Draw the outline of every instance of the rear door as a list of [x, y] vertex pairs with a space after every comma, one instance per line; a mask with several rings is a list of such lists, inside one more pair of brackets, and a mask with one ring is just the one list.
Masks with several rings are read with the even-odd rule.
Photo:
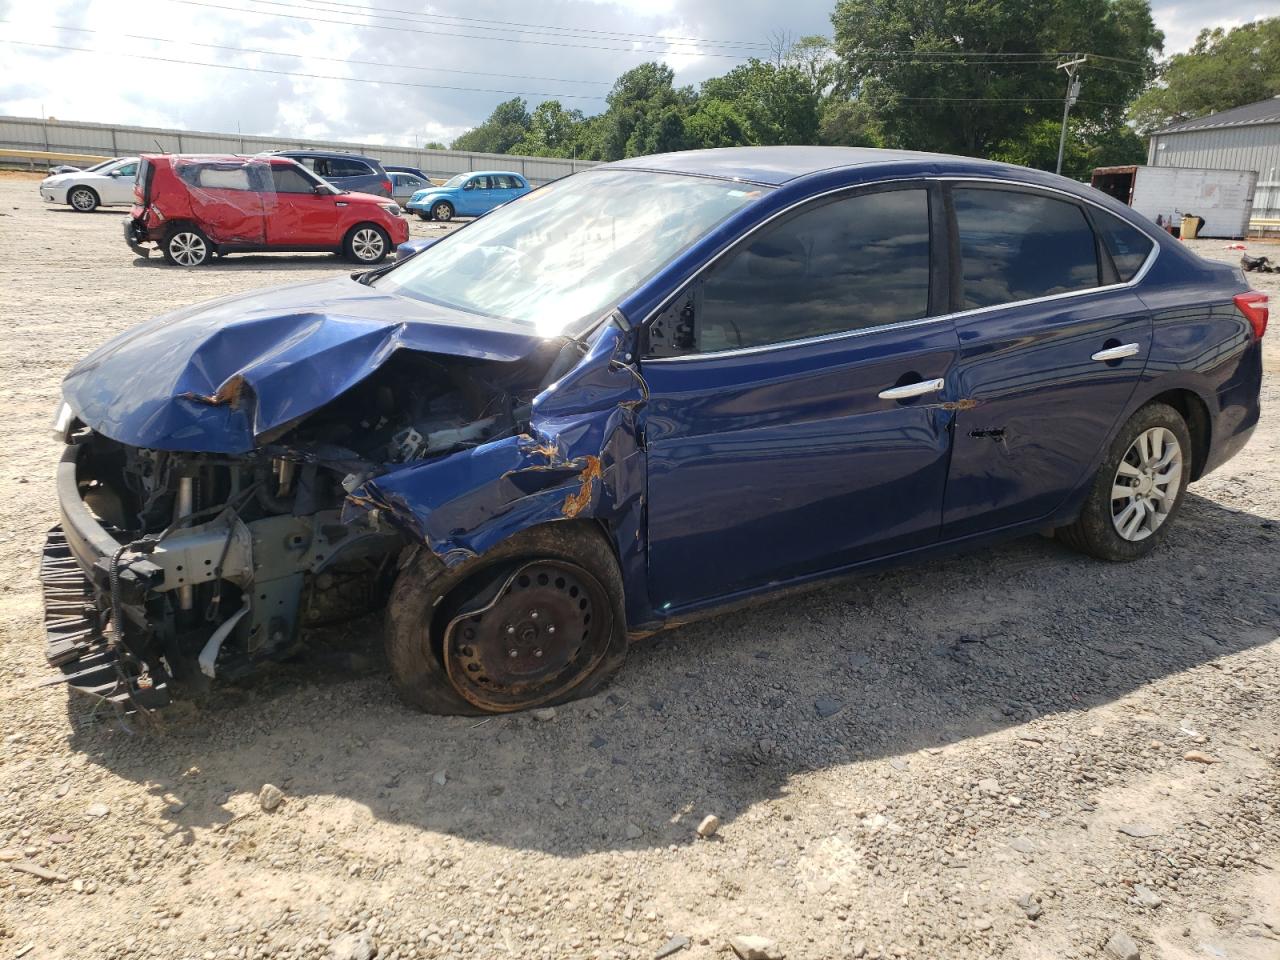
[[268, 246], [298, 248], [334, 248], [339, 240], [341, 208], [348, 205], [341, 197], [324, 189], [318, 194], [315, 188], [324, 186], [304, 169], [289, 160], [273, 159], [270, 164], [271, 191], [267, 195], [266, 239]]
[[1153, 335], [1150, 315], [1095, 232], [1089, 206], [1067, 195], [990, 183], [955, 183], [947, 186], [954, 215], [953, 296], [961, 354], [947, 393], [958, 408], [943, 518], [943, 537], [948, 539], [1048, 517], [1079, 487], [1115, 427], [1145, 366]]
[[264, 237], [264, 216], [263, 197], [251, 175], [251, 163], [247, 159], [181, 163], [178, 176], [187, 184], [192, 212], [199, 226], [211, 240], [221, 244], [260, 246]]

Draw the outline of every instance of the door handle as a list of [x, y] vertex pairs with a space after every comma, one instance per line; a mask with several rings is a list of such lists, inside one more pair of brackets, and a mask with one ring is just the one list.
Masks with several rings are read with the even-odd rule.
[[1137, 355], [1140, 351], [1140, 345], [1136, 343], [1130, 343], [1102, 350], [1093, 354], [1091, 360], [1104, 362], [1120, 360]]
[[940, 391], [945, 387], [944, 378], [929, 379], [891, 388], [879, 392], [878, 397], [885, 400], [902, 400]]

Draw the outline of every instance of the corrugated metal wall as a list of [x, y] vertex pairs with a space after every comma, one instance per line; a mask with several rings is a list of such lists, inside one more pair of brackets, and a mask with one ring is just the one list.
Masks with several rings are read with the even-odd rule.
[[278, 149], [328, 149], [362, 153], [388, 163], [415, 166], [432, 176], [447, 176], [472, 170], [496, 169], [517, 171], [537, 185], [595, 165], [589, 161], [419, 149], [330, 141], [321, 141], [184, 131], [81, 122], [43, 121], [37, 118], [0, 117], [0, 147], [10, 149], [54, 151], [102, 155], [106, 157], [163, 151], [177, 153], [254, 153]]
[[1149, 165], [1224, 169], [1253, 170], [1259, 174], [1253, 205], [1253, 219], [1280, 219], [1280, 122], [1250, 126], [1197, 130], [1153, 136], [1149, 142]]

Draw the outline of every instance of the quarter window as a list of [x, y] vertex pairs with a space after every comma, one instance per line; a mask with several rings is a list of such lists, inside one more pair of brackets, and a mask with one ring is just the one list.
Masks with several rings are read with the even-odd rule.
[[373, 171], [369, 165], [361, 161], [348, 158], [333, 157], [327, 159], [328, 171], [327, 176], [338, 177], [356, 177], [372, 175]]
[[179, 172], [182, 179], [192, 186], [205, 189], [248, 191], [252, 189], [247, 168], [242, 164], [222, 163], [220, 164], [192, 164], [181, 167]]
[[1072, 203], [1031, 193], [979, 188], [958, 188], [952, 194], [958, 231], [962, 278], [961, 297], [963, 310], [1044, 297], [1099, 286], [1099, 269], [1095, 237], [1082, 210]]
[[1127, 282], [1133, 279], [1149, 255], [1154, 244], [1153, 240], [1137, 229], [1111, 214], [1098, 210], [1094, 210], [1094, 221], [1111, 256], [1121, 282]]
[[930, 250], [929, 199], [926, 189], [904, 189], [853, 196], [808, 209], [755, 235], [657, 321], [655, 346], [664, 332], [685, 340], [660, 353], [687, 352], [690, 348], [706, 352], [779, 343], [923, 318], [929, 311]]

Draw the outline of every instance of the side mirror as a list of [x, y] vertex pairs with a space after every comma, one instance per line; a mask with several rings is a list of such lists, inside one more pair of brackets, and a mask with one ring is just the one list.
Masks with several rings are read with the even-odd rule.
[[327, 187], [321, 184], [316, 184], [313, 188], [313, 194], [319, 196], [327, 196], [330, 192]]
[[464, 186], [464, 190], [472, 190], [476, 189], [476, 181], [471, 181]]

